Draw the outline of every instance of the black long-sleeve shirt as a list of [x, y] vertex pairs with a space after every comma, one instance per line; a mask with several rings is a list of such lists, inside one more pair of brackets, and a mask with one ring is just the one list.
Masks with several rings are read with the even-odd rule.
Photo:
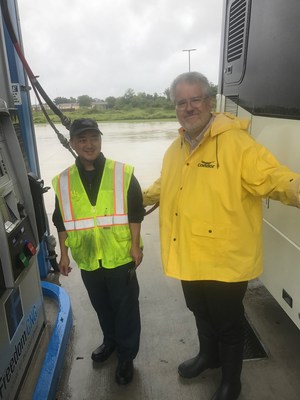
[[[76, 160], [76, 165], [78, 169], [81, 180], [85, 189], [91, 205], [95, 205], [97, 200], [98, 193], [103, 173], [106, 157], [101, 153], [94, 163], [95, 169], [91, 171], [86, 171], [78, 158]], [[128, 219], [130, 223], [141, 223], [144, 217], [145, 211], [143, 207], [143, 203], [142, 192], [139, 183], [133, 174], [129, 185], [127, 196], [128, 212]], [[65, 231], [65, 228], [59, 206], [58, 198], [56, 196], [55, 203], [55, 209], [53, 213], [52, 220], [58, 232]]]

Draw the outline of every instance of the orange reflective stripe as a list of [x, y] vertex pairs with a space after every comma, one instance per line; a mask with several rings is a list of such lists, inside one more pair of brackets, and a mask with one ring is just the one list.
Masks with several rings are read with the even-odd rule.
[[127, 215], [115, 216], [117, 215], [113, 215], [111, 216], [99, 216], [96, 218], [97, 222], [97, 226], [107, 226], [120, 225], [124, 225], [128, 224], [128, 217]]
[[96, 221], [97, 223], [95, 226], [94, 220], [93, 218], [75, 220], [69, 221], [65, 221], [64, 224], [67, 231], [73, 231], [77, 230], [90, 229], [95, 227], [96, 226], [100, 227], [106, 226], [123, 225], [127, 225], [128, 223], [128, 216], [126, 215], [118, 216], [113, 215], [109, 216], [100, 216], [96, 217]]
[[90, 229], [94, 227], [95, 226], [93, 217], [88, 219], [84, 219], [69, 221], [65, 221], [64, 223], [66, 231], [72, 231], [79, 230]]
[[68, 168], [61, 173], [59, 177], [59, 190], [61, 199], [61, 203], [63, 210], [63, 217], [64, 221], [69, 221], [73, 220], [73, 216], [71, 200], [70, 195], [70, 168]]
[[114, 210], [116, 215], [123, 215], [125, 210], [124, 211], [125, 206], [124, 197], [124, 167], [125, 165], [119, 162], [115, 162], [114, 169], [114, 194], [115, 192], [114, 198], [115, 202], [114, 207], [115, 205]]

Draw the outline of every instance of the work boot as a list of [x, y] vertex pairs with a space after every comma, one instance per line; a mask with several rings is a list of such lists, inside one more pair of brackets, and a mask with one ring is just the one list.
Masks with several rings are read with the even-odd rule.
[[179, 365], [178, 370], [179, 375], [184, 378], [193, 378], [199, 375], [205, 370], [209, 368], [211, 369], [216, 368], [220, 366], [219, 352], [218, 348], [218, 344], [215, 340], [205, 336], [199, 336], [200, 344], [200, 349], [199, 354], [195, 357], [184, 362]]
[[126, 385], [131, 382], [133, 378], [134, 370], [133, 361], [131, 360], [127, 360], [129, 361], [119, 361], [117, 366], [115, 380], [116, 378], [116, 382], [120, 385]]
[[242, 368], [243, 356], [243, 343], [239, 343], [235, 345], [228, 345], [222, 344], [221, 349], [222, 380], [220, 385], [217, 391], [214, 395], [211, 400], [237, 400], [240, 394], [241, 390], [241, 384], [240, 377]]
[[114, 351], [115, 350], [115, 346], [116, 345], [103, 343], [103, 344], [93, 351], [93, 352], [91, 356], [92, 360], [96, 362], [103, 362], [107, 360]]

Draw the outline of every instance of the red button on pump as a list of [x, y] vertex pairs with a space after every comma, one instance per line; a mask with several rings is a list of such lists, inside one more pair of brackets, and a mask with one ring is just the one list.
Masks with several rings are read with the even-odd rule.
[[29, 241], [25, 243], [25, 247], [32, 256], [36, 254], [36, 249], [32, 243], [32, 242]]

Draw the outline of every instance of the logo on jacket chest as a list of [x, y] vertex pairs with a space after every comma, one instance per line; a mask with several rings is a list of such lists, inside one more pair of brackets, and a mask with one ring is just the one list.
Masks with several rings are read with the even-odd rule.
[[215, 168], [215, 161], [206, 161], [200, 160], [202, 161], [198, 163], [197, 166], [201, 168]]

